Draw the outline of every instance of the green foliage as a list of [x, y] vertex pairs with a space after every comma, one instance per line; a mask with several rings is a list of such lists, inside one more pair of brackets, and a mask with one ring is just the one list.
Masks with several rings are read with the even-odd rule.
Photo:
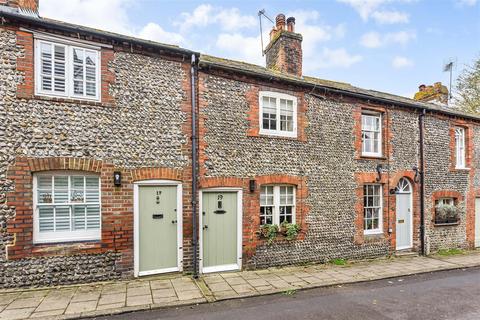
[[295, 293], [298, 291], [294, 289], [291, 289], [283, 291], [283, 294], [286, 295], [290, 296], [295, 294]]
[[277, 236], [279, 229], [277, 225], [269, 224], [265, 225], [262, 225], [261, 228], [261, 233], [267, 240], [267, 244], [270, 245], [271, 245]]
[[331, 260], [331, 263], [335, 265], [346, 265], [346, 261], [347, 260], [338, 258], [336, 259]]
[[282, 230], [285, 234], [287, 240], [290, 241], [296, 239], [300, 230], [300, 226], [297, 224], [292, 224], [287, 222], [284, 222], [281, 224], [281, 228]]
[[455, 98], [456, 106], [459, 109], [463, 111], [476, 114], [480, 114], [480, 57], [470, 66], [466, 66], [465, 68], [458, 78], [456, 87], [457, 91], [457, 97]]
[[454, 249], [442, 249], [437, 252], [438, 255], [445, 256], [450, 256], [455, 255], [464, 254], [464, 250], [456, 248], [452, 248]]

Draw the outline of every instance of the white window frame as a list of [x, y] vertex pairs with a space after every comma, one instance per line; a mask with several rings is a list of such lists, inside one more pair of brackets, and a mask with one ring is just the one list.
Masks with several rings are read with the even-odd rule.
[[[373, 157], [382, 157], [383, 155], [383, 123], [382, 125], [383, 118], [381, 113], [375, 112], [371, 112], [364, 110], [361, 114], [361, 135], [362, 143], [361, 148], [362, 148], [361, 152], [362, 156]], [[363, 137], [364, 130], [363, 123], [363, 118], [364, 116], [375, 117], [379, 118], [379, 141], [378, 152], [370, 152], [364, 151], [364, 147], [365, 145]], [[373, 131], [368, 131], [371, 132], [375, 132]]]
[[[275, 92], [269, 91], [261, 91], [259, 94], [259, 133], [262, 135], [268, 135], [275, 136], [297, 138], [297, 98], [294, 96], [282, 93]], [[263, 129], [263, 97], [276, 98], [276, 116], [277, 130]], [[280, 130], [280, 99], [289, 100], [293, 102], [293, 131], [284, 131]]]
[[[259, 186], [261, 187], [259, 188], [268, 187], [273, 187], [273, 194], [274, 198], [273, 203], [273, 213], [272, 224], [275, 225], [280, 225], [280, 207], [282, 206], [280, 203], [280, 188], [283, 187], [292, 187], [293, 189], [293, 193], [292, 216], [292, 224], [296, 224], [296, 187], [295, 185], [281, 184], [282, 185], [274, 184], [266, 184], [264, 185]], [[260, 189], [260, 195], [262, 191]], [[259, 207], [262, 207], [261, 203]], [[260, 210], [259, 213], [260, 215]]]
[[437, 201], [436, 206], [443, 205], [455, 205], [455, 198], [451, 197], [443, 197], [445, 198], [441, 198], [437, 199]]
[[[383, 185], [379, 184], [367, 184], [363, 186], [364, 189], [362, 202], [363, 200], [363, 219], [362, 219], [364, 234], [367, 235], [382, 234], [383, 232]], [[380, 203], [379, 210], [379, 223], [378, 228], [369, 230], [365, 229], [365, 216], [366, 212], [365, 201], [365, 187], [367, 186], [378, 186], [380, 195], [379, 199]], [[367, 207], [369, 208], [374, 208], [372, 207]]]
[[456, 168], [459, 169], [465, 169], [466, 167], [466, 129], [462, 127], [455, 127], [455, 150]]
[[[102, 189], [100, 176], [96, 174], [82, 171], [46, 171], [33, 174], [33, 207], [34, 211], [33, 218], [34, 225], [33, 240], [34, 244], [64, 242], [87, 241], [101, 240], [102, 222], [102, 199], [101, 191]], [[75, 176], [95, 176], [99, 178], [99, 200], [98, 204], [100, 213], [99, 230], [93, 230], [66, 231], [60, 232], [40, 232], [39, 210], [38, 201], [38, 176], [69, 176], [68, 191], [69, 199], [71, 194], [70, 183], [70, 177]], [[70, 206], [77, 203], [72, 203], [70, 201], [60, 205], [64, 206]], [[88, 204], [96, 205], [97, 203], [90, 203]], [[54, 199], [54, 195], [52, 193], [52, 199]], [[52, 184], [52, 191], [54, 187]]]
[[[35, 85], [35, 95], [39, 96], [63, 98], [100, 102], [101, 98], [101, 48], [82, 43], [78, 43], [64, 39], [46, 36], [39, 36], [35, 35], [35, 55], [34, 59]], [[65, 47], [65, 93], [42, 90], [41, 81], [41, 52], [40, 47], [42, 43], [48, 44], [53, 46], [58, 45]], [[74, 93], [73, 65], [73, 49], [80, 49], [84, 50], [95, 51], [97, 55], [96, 66], [96, 76], [95, 97], [86, 95], [86, 91], [84, 88], [84, 95], [79, 95]], [[84, 75], [86, 80], [86, 72], [84, 67]]]

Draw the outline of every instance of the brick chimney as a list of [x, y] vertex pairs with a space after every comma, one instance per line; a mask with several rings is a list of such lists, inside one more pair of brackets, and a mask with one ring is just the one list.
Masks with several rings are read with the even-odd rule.
[[39, 0], [0, 0], [0, 5], [2, 5], [14, 8], [18, 8], [22, 13], [38, 14], [39, 2]]
[[449, 91], [446, 86], [444, 86], [441, 82], [437, 82], [432, 85], [426, 86], [428, 85], [422, 84], [419, 86], [419, 90], [414, 96], [414, 100], [433, 103], [440, 105], [444, 105], [448, 104]]
[[266, 56], [266, 64], [267, 68], [273, 70], [300, 77], [302, 76], [302, 49], [301, 45], [302, 41], [302, 36], [295, 32], [295, 17], [289, 17], [286, 21], [284, 13], [276, 16], [276, 24], [270, 32], [270, 42], [264, 52]]

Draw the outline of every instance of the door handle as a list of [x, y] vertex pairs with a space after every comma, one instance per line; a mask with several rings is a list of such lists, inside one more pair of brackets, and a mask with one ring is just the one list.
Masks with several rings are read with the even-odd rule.
[[208, 229], [208, 225], [206, 225], [202, 228], [205, 230]]
[[177, 222], [177, 220], [172, 220], [171, 222], [172, 224], [176, 224]]

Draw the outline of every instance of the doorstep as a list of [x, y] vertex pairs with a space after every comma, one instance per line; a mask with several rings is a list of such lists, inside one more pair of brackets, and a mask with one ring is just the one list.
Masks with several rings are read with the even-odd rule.
[[291, 294], [297, 290], [375, 280], [443, 270], [480, 266], [480, 251], [473, 251], [463, 254], [447, 256], [385, 258], [360, 262], [351, 263], [341, 266], [326, 264], [272, 268], [253, 271], [229, 272], [205, 275], [196, 280], [186, 276], [176, 275], [142, 278], [129, 281], [117, 281], [68, 286], [52, 288], [32, 289], [0, 290], [0, 320], [28, 319], [74, 319], [177, 306], [189, 305], [224, 300], [279, 293]]

